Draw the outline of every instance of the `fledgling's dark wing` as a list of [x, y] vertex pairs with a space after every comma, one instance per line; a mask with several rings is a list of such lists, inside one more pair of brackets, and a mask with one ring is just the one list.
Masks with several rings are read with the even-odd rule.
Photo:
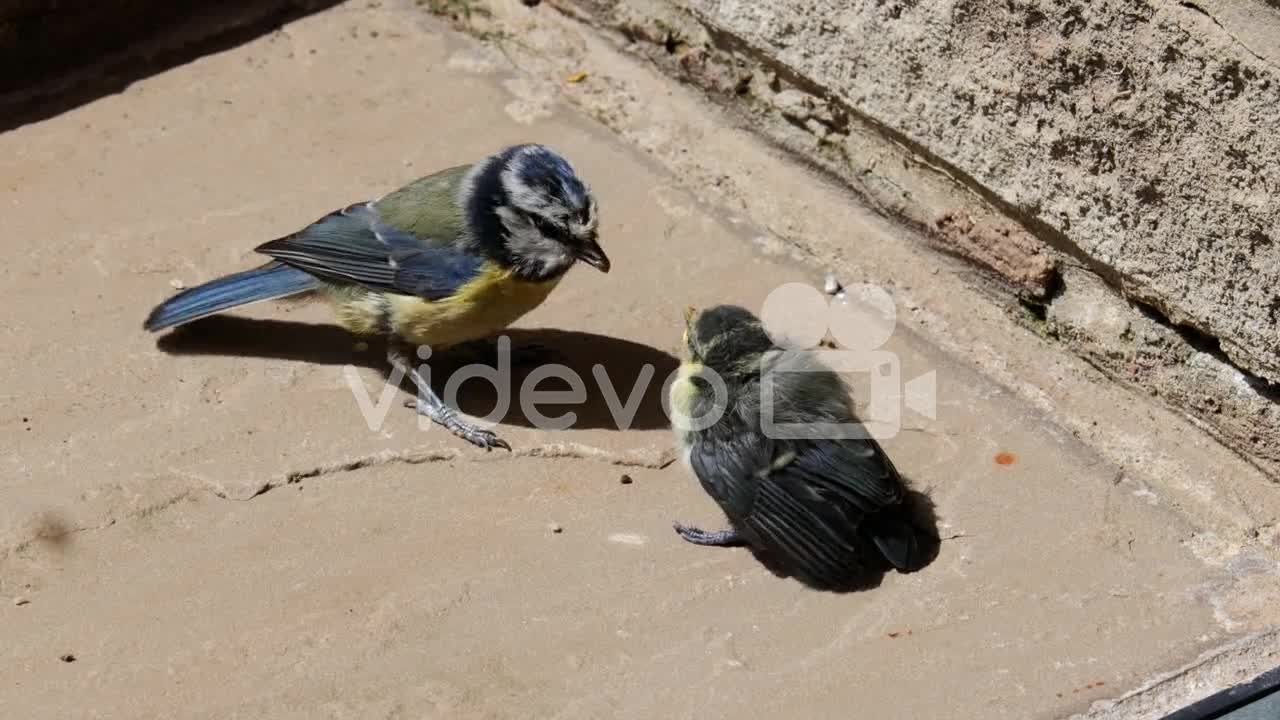
[[297, 233], [265, 243], [255, 250], [324, 280], [362, 286], [373, 290], [418, 296], [432, 300], [448, 297], [479, 274], [485, 258], [465, 251], [450, 242], [432, 243], [411, 233], [398, 230], [386, 224], [369, 204], [361, 203], [333, 212]]
[[704, 489], [720, 504], [733, 524], [750, 543], [781, 561], [788, 571], [817, 585], [842, 586], [864, 571], [879, 553], [861, 527], [866, 516], [902, 501], [904, 488], [895, 470], [875, 444], [850, 440], [771, 440], [752, 434], [728, 438], [706, 438], [695, 444], [689, 460]]
[[788, 446], [796, 458], [782, 469], [787, 473], [791, 473], [819, 490], [847, 503], [866, 514], [903, 501], [904, 487], [900, 476], [880, 447], [872, 441], [856, 439], [798, 440]]

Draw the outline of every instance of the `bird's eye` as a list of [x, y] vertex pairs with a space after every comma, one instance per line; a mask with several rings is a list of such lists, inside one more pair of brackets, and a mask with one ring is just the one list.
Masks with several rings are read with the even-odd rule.
[[561, 233], [557, 225], [545, 218], [538, 215], [530, 215], [531, 220], [535, 227], [542, 235], [554, 238], [559, 237]]

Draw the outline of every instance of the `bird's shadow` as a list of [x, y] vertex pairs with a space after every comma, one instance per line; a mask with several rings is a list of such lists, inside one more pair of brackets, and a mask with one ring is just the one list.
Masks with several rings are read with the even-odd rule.
[[[456, 388], [456, 408], [474, 416], [487, 416], [504, 396], [509, 406], [498, 422], [525, 427], [551, 427], [555, 429], [664, 429], [670, 425], [661, 397], [667, 380], [679, 365], [671, 354], [641, 343], [593, 333], [555, 329], [506, 330], [513, 349], [535, 345], [549, 349], [553, 353], [545, 362], [562, 365], [581, 381], [577, 397], [563, 403], [544, 400], [537, 403], [527, 390], [531, 387], [542, 393], [575, 391], [568, 381], [556, 376], [545, 377], [533, 384], [525, 382], [538, 365], [512, 367], [509, 377], [497, 376], [498, 386], [479, 378], [465, 380]], [[178, 328], [158, 341], [158, 348], [173, 355], [219, 355], [300, 361], [322, 365], [350, 365], [375, 369], [389, 379], [391, 369], [386, 359], [386, 341], [373, 340], [358, 345], [357, 338], [337, 326], [224, 315], [212, 316]], [[445, 391], [450, 376], [478, 357], [465, 352], [442, 352], [425, 363], [435, 392], [448, 401]], [[575, 417], [569, 428], [549, 423], [530, 414], [558, 418], [571, 411]], [[400, 383], [409, 399], [417, 393], [408, 377]], [[380, 391], [371, 391], [375, 401]]]
[[[938, 556], [941, 543], [935, 504], [926, 493], [908, 489], [904, 503], [911, 524], [920, 531], [923, 541], [919, 549], [919, 555], [913, 558], [909, 569], [896, 571], [905, 574], [914, 573], [930, 565]], [[850, 593], [874, 589], [880, 586], [886, 574], [896, 570], [885, 561], [867, 567], [865, 571], [837, 585], [821, 584], [796, 575], [777, 559], [755, 548], [748, 548], [756, 560], [776, 577], [793, 579], [814, 590], [836, 593]]]

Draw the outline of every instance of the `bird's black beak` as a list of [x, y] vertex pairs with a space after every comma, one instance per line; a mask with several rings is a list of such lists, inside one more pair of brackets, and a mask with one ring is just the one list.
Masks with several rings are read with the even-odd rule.
[[611, 267], [610, 261], [594, 237], [585, 242], [577, 252], [576, 257], [580, 260], [594, 267], [604, 273], [608, 273]]
[[696, 309], [692, 306], [687, 306], [684, 312], [685, 328], [682, 337], [682, 344], [692, 355], [692, 349], [690, 343], [690, 337], [692, 333], [693, 325], [693, 321], [696, 315]]

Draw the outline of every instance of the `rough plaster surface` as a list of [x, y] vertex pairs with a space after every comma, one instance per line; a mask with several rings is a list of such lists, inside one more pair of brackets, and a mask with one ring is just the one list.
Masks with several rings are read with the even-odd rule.
[[1276, 478], [1280, 475], [1280, 394], [1202, 349], [1198, 349], [1173, 329], [1117, 298], [1093, 273], [1073, 268], [1066, 270], [1061, 292], [1047, 305], [1043, 331], [1066, 342], [1110, 376], [1141, 391], [1157, 394], [1172, 406], [1181, 408], [1227, 445], [1252, 458]]
[[[1068, 245], [1117, 282], [1127, 296], [1153, 306], [1169, 318], [1217, 338], [1228, 355], [1243, 368], [1276, 383], [1280, 377], [1280, 133], [1280, 64], [1246, 45], [1212, 15], [1212, 6], [1149, 0], [990, 2], [983, 0], [798, 0], [790, 3], [743, 0], [689, 0], [684, 4], [704, 20], [825, 88], [859, 112], [894, 130], [1053, 234], [1060, 249]], [[1259, 5], [1250, 16], [1256, 28], [1280, 29], [1280, 13]]]

